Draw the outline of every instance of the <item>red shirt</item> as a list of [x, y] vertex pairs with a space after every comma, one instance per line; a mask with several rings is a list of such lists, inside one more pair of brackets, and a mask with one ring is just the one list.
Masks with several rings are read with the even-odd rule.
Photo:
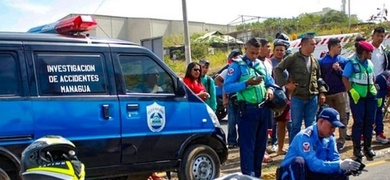
[[[202, 83], [197, 81], [198, 80], [194, 80], [188, 77], [185, 77], [183, 80], [186, 85], [196, 94], [199, 94], [201, 92], [206, 91], [206, 90]], [[203, 99], [201, 100], [206, 100], [204, 99]]]

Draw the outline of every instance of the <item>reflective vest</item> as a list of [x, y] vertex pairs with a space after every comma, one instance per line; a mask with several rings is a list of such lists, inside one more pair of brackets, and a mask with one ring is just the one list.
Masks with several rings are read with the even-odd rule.
[[[240, 101], [245, 101], [249, 103], [254, 104], [260, 103], [264, 100], [266, 92], [265, 84], [266, 68], [263, 64], [259, 63], [256, 64], [254, 68], [258, 71], [256, 72], [254, 69], [248, 66], [244, 59], [241, 61], [235, 61], [241, 66], [239, 66], [241, 73], [240, 77], [239, 82], [244, 82], [250, 78], [252, 78], [255, 76], [261, 75], [264, 77], [262, 82], [260, 84], [256, 85], [250, 85], [245, 89], [239, 92], [237, 92], [237, 100]], [[258, 73], [257, 72], [260, 72], [260, 74]]]
[[350, 81], [352, 84], [352, 88], [355, 89], [362, 98], [366, 97], [369, 91], [373, 96], [374, 96], [378, 93], [374, 85], [373, 77], [374, 79], [373, 65], [371, 61], [367, 61], [368, 65], [366, 69], [355, 57], [355, 58], [351, 59], [352, 66], [353, 70], [353, 73], [350, 79]]

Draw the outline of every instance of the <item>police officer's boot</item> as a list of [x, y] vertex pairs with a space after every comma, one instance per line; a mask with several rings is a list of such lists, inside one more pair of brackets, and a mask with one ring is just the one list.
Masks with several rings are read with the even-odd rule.
[[358, 143], [352, 143], [354, 144], [353, 147], [353, 153], [356, 158], [362, 159], [363, 155], [364, 156], [361, 150], [361, 146], [359, 141]]
[[372, 148], [371, 147], [371, 139], [369, 139], [365, 138], [364, 141], [364, 153], [367, 158], [368, 159], [372, 159], [376, 154]]

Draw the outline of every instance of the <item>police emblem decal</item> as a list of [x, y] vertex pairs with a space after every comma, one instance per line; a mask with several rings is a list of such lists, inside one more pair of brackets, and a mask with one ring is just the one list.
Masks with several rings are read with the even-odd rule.
[[310, 150], [310, 143], [308, 142], [304, 142], [303, 145], [303, 151], [305, 152], [309, 152]]
[[147, 116], [147, 120], [148, 128], [153, 132], [159, 132], [164, 129], [166, 121], [165, 114], [165, 107], [160, 105], [155, 102], [154, 103], [148, 106], [146, 106]]
[[227, 75], [231, 76], [232, 74], [233, 76], [234, 70], [233, 68], [229, 68], [227, 72]]

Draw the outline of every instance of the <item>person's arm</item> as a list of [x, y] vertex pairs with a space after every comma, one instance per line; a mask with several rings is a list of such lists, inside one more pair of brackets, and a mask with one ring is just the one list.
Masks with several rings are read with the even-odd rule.
[[300, 137], [295, 136], [294, 140], [296, 141], [294, 145], [298, 152], [299, 152], [299, 156], [303, 157], [309, 169], [314, 172], [324, 173], [328, 174], [333, 173], [338, 173], [343, 171], [340, 168], [340, 160], [331, 161], [327, 160], [323, 160], [318, 158], [317, 159], [316, 152], [314, 149], [315, 144], [312, 143], [309, 136], [305, 134], [300, 134], [299, 133]]
[[342, 81], [347, 92], [351, 89], [351, 84], [349, 80], [349, 79], [352, 75], [352, 63], [348, 62], [345, 66], [343, 73]]
[[[327, 91], [326, 87], [324, 87], [326, 86], [322, 84], [318, 84], [318, 90], [320, 94], [320, 99], [321, 97], [325, 98], [325, 94]], [[316, 76], [318, 78], [317, 81], [321, 78], [321, 69], [319, 64], [317, 60], [315, 59], [314, 58], [314, 62], [316, 62], [318, 66], [318, 71], [315, 72], [317, 73]], [[323, 100], [325, 100], [324, 98]]]
[[217, 107], [217, 101], [216, 92], [216, 88], [214, 84], [215, 84], [214, 80], [210, 77], [207, 78], [209, 78], [211, 83], [210, 82], [211, 86], [210, 84], [211, 87], [209, 87], [210, 93], [209, 91], [210, 95], [210, 105], [214, 112], [216, 111]]
[[227, 69], [223, 70], [215, 79], [215, 83], [218, 87], [222, 88], [223, 87], [224, 77], [226, 77]]
[[246, 82], [238, 82], [239, 79], [241, 75], [240, 68], [238, 63], [232, 63], [228, 68], [226, 78], [224, 82], [224, 86], [223, 86], [226, 93], [235, 93], [243, 90], [247, 87]]
[[278, 86], [282, 87], [283, 86], [288, 82], [284, 76], [283, 72], [287, 69], [288, 69], [293, 58], [293, 56], [288, 56], [280, 62], [275, 68], [274, 73], [275, 71], [275, 80]]
[[340, 160], [340, 155], [337, 149], [336, 142], [336, 140], [334, 136], [329, 137], [330, 139], [329, 145], [328, 158], [332, 161], [336, 161]]

